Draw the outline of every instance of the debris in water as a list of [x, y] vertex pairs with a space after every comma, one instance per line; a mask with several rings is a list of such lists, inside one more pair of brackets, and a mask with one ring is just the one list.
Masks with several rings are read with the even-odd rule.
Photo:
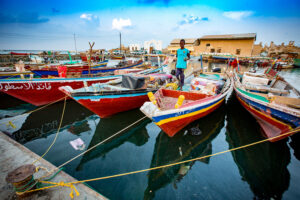
[[83, 139], [79, 138], [78, 139], [71, 141], [70, 142], [71, 146], [76, 150], [83, 150], [85, 147], [85, 143], [81, 140]]
[[191, 136], [192, 135], [198, 135], [202, 134], [202, 131], [198, 128], [200, 127], [194, 127], [190, 129]]
[[179, 148], [179, 152], [182, 157], [182, 150], [180, 146]]

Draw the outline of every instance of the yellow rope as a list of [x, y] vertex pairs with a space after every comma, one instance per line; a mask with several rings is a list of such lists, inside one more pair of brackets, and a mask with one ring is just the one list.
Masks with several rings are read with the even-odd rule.
[[52, 172], [53, 173], [57, 170], [61, 169], [64, 166], [71, 162], [79, 157], [95, 148], [100, 145], [114, 137], [121, 133], [125, 130], [129, 128], [146, 118], [146, 116], [145, 116], [140, 119], [136, 121], [128, 126], [117, 132], [109, 137], [105, 139], [88, 149], [74, 157], [70, 159], [64, 163], [54, 169], [49, 173], [45, 176], [49, 176]]
[[[71, 189], [70, 197], [73, 198], [74, 194], [73, 196], [74, 190], [77, 196], [79, 195], [79, 194], [74, 185], [75, 184], [100, 180], [118, 177], [123, 176], [140, 173], [144, 172], [149, 171], [160, 169], [190, 162], [203, 159], [230, 152], [245, 148], [269, 141], [278, 138], [290, 135], [291, 134], [300, 132], [300, 128], [296, 128], [294, 129], [281, 135], [280, 135], [270, 138], [265, 139], [245, 145], [220, 152], [204, 156], [191, 159], [183, 161], [165, 165], [155, 167], [146, 169], [129, 172], [125, 173], [108, 176], [89, 179], [84, 180], [65, 183], [63, 182], [55, 183], [57, 182], [50, 182], [40, 181], [45, 183], [52, 184], [52, 186], [45, 187], [32, 190], [26, 192], [33, 192], [37, 191], [56, 187], [60, 186], [65, 187], [70, 187]], [[94, 145], [92, 148], [95, 147]]]
[[173, 166], [186, 163], [211, 157], [229, 152], [234, 151], [252, 146], [281, 137], [292, 134], [292, 133], [296, 133], [300, 131], [300, 128], [296, 128], [291, 131], [281, 135], [270, 138], [269, 138], [255, 142], [249, 144], [234, 148], [230, 149], [220, 152], [204, 156], [191, 159], [183, 161], [165, 165], [155, 167], [136, 171], [119, 174], [108, 176], [91, 179], [84, 180], [72, 182], [68, 182], [70, 183], [75, 184], [86, 182], [89, 182], [99, 180], [107, 179], [117, 177], [134, 174], [143, 172], [155, 170], [159, 169]]
[[38, 181], [41, 183], [51, 184], [50, 186], [42, 187], [44, 188], [39, 188], [27, 191], [21, 194], [34, 192], [38, 191], [52, 188], [61, 186], [62, 187], [69, 187], [71, 190], [70, 194], [69, 194], [72, 199], [74, 198], [74, 191], [76, 195], [77, 196], [81, 195], [80, 194], [74, 185], [75, 184], [70, 183], [66, 183], [62, 181], [58, 182], [42, 181]]
[[60, 130], [62, 123], [64, 115], [66, 105], [66, 101], [67, 97], [64, 97], [64, 103], [63, 110], [62, 112], [60, 121], [57, 132], [53, 141], [51, 144], [42, 156], [41, 156], [32, 163], [33, 164], [34, 164], [46, 155], [55, 143], [57, 138], [60, 131]]

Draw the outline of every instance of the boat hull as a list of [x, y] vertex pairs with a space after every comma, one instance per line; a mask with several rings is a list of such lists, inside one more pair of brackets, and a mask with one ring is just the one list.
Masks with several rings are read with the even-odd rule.
[[31, 77], [29, 76], [34, 74], [30, 71], [28, 72], [0, 72], [0, 79], [16, 78], [21, 78], [21, 74], [22, 75], [26, 78]]
[[126, 111], [141, 107], [148, 99], [147, 93], [140, 93], [142, 94], [130, 95], [120, 95], [100, 96], [78, 97], [71, 97], [75, 100], [82, 105], [101, 117], [102, 118], [106, 118], [115, 114]]
[[111, 76], [109, 77], [89, 78], [51, 79], [44, 79], [22, 80], [12, 80], [0, 81], [0, 91], [19, 99], [36, 106], [39, 106], [51, 103], [63, 98], [66, 95], [57, 88], [68, 85], [75, 89], [84, 87], [84, 81], [89, 86], [95, 83], [104, 83], [118, 78], [118, 76]]
[[[96, 74], [100, 73], [113, 72], [116, 70], [120, 70], [127, 69], [135, 67], [138, 67], [142, 65], [142, 62], [139, 62], [139, 63], [122, 67], [100, 67], [100, 66], [92, 68], [89, 71], [88, 66], [78, 67], [73, 66], [69, 67], [68, 66], [68, 70], [73, 70], [81, 72], [81, 74], [85, 75], [90, 74]], [[58, 70], [56, 69], [42, 69], [40, 70], [32, 70], [33, 73], [40, 76], [54, 76], [58, 77], [59, 75]]]
[[274, 139], [270, 139], [271, 142], [275, 142], [291, 135], [285, 135], [281, 137], [279, 136], [288, 132], [291, 130], [300, 126], [300, 122], [299, 118], [288, 113], [267, 106], [262, 103], [259, 103], [259, 101], [254, 101], [249, 98], [248, 98], [235, 88], [236, 97], [244, 108], [256, 119], [262, 129], [264, 133], [267, 138], [270, 138], [278, 136], [280, 137], [278, 137]]
[[213, 105], [208, 109], [204, 111], [204, 108], [201, 113], [201, 111], [193, 115], [182, 118], [175, 119], [169, 122], [159, 125], [159, 123], [155, 123], [170, 137], [173, 137], [175, 134], [194, 121], [199, 119], [208, 115], [214, 111], [221, 106], [224, 101], [224, 99], [220, 100], [220, 101]]

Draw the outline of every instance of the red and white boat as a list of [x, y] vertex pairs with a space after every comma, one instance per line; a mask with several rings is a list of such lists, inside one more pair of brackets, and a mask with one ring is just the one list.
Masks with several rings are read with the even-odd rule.
[[300, 131], [300, 92], [286, 81], [285, 81], [283, 77], [279, 76], [277, 72], [270, 68], [263, 74], [246, 72], [242, 75], [242, 79], [236, 72], [234, 76], [235, 83], [234, 86], [235, 93], [237, 98], [241, 104], [257, 121], [261, 127], [265, 136], [268, 138], [273, 138], [269, 141], [274, 142], [280, 140]]
[[[145, 76], [141, 75], [129, 76], [127, 75], [122, 77], [119, 85], [101, 84], [94, 84], [89, 87], [84, 87], [79, 89], [75, 89], [71, 86], [60, 87], [60, 90], [67, 95], [79, 103], [98, 115], [102, 118], [105, 118], [118, 113], [138, 108], [148, 99], [147, 92], [155, 92], [158, 88], [153, 84], [145, 83]], [[172, 76], [164, 74], [158, 75], [156, 74], [146, 75], [155, 82], [157, 79], [162, 80], [161, 83], [164, 83], [165, 80], [172, 78]]]
[[173, 137], [179, 131], [192, 122], [209, 114], [221, 106], [224, 101], [226, 96], [232, 92], [232, 82], [230, 77], [225, 73], [223, 77], [218, 74], [212, 74], [208, 75], [204, 74], [200, 74], [197, 78], [193, 79], [191, 86], [193, 91], [183, 91], [163, 89], [158, 90], [153, 96], [150, 101], [144, 103], [140, 110], [165, 132], [169, 137]]
[[81, 88], [85, 86], [89, 86], [95, 83], [104, 83], [119, 78], [119, 76], [108, 76], [104, 77], [99, 77], [77, 78], [62, 78], [48, 79], [44, 78], [36, 79], [10, 79], [0, 80], [0, 91], [19, 99], [32, 104], [36, 106], [39, 106], [51, 103], [57, 101], [65, 96], [58, 88], [64, 86], [68, 85], [75, 89]]

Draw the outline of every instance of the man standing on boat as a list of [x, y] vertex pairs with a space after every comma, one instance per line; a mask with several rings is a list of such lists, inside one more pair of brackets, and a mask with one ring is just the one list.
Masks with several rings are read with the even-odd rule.
[[182, 90], [182, 88], [184, 84], [184, 71], [187, 67], [187, 60], [191, 59], [190, 58], [190, 53], [188, 49], [184, 48], [185, 42], [184, 38], [183, 40], [182, 38], [180, 41], [180, 49], [177, 50], [176, 57], [176, 76], [179, 81], [180, 90]]

